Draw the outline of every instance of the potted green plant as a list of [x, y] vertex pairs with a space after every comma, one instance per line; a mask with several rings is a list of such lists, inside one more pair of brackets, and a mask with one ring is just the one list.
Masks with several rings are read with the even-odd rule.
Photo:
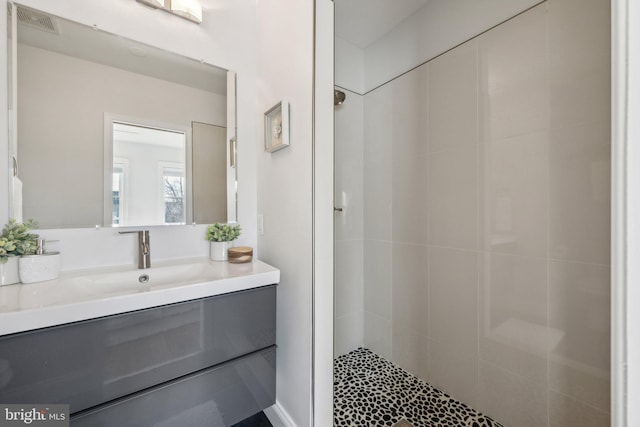
[[20, 282], [19, 273], [19, 257], [23, 255], [31, 255], [36, 253], [38, 235], [28, 232], [37, 226], [36, 222], [31, 220], [21, 223], [12, 217], [2, 230], [0, 237], [0, 285], [8, 285]]
[[220, 223], [216, 223], [209, 226], [206, 233], [206, 239], [210, 241], [210, 259], [214, 261], [227, 261], [227, 249], [231, 246], [231, 242], [239, 237], [241, 233], [241, 228], [239, 224], [233, 225]]

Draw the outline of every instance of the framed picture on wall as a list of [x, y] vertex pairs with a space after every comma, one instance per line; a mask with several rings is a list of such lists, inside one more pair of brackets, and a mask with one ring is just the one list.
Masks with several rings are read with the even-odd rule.
[[273, 152], [289, 146], [289, 106], [288, 102], [282, 101], [277, 104], [265, 112], [265, 151], [269, 152]]

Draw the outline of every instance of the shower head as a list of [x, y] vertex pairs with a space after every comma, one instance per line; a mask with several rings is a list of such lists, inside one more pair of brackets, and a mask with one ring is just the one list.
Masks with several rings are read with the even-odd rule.
[[346, 98], [346, 94], [342, 91], [338, 90], [334, 90], [334, 106], [336, 106], [340, 105], [344, 102]]

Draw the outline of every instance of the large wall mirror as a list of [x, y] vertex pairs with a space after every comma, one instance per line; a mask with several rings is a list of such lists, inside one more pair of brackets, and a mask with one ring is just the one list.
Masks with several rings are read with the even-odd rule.
[[104, 226], [120, 227], [223, 222], [236, 222], [235, 74], [223, 69], [19, 5], [13, 5], [10, 17], [14, 36], [10, 38], [10, 65], [15, 72], [16, 100], [15, 137], [10, 134], [9, 154], [16, 159], [10, 204], [11, 215], [37, 219], [41, 228], [70, 228]]

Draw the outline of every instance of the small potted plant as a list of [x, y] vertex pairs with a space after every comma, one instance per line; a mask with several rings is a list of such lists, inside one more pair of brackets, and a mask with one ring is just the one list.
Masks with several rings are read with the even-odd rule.
[[0, 285], [8, 285], [20, 282], [19, 273], [19, 257], [23, 255], [31, 255], [36, 253], [38, 235], [29, 233], [30, 230], [36, 227], [35, 221], [31, 220], [24, 223], [18, 222], [12, 217], [2, 230], [0, 237]]
[[206, 233], [206, 239], [210, 241], [210, 259], [214, 261], [227, 261], [227, 252], [231, 244], [231, 242], [239, 237], [241, 233], [241, 229], [240, 225], [235, 225], [216, 223], [209, 226]]

